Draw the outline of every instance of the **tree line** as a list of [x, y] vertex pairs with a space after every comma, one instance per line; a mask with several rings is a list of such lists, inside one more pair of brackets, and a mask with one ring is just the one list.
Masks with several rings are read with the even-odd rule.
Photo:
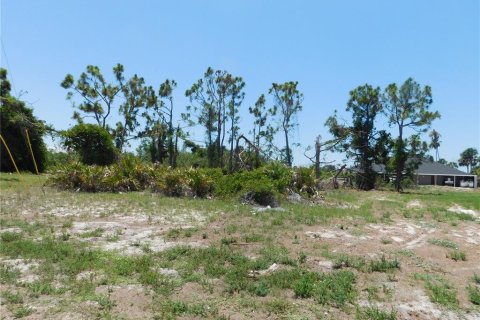
[[[250, 106], [244, 106], [245, 84], [243, 78], [222, 70], [209, 69], [184, 92], [190, 103], [181, 112], [177, 112], [174, 97], [178, 82], [167, 78], [157, 89], [147, 84], [144, 78], [135, 74], [127, 79], [123, 65], [117, 63], [112, 70], [112, 81], [107, 80], [98, 67], [90, 64], [77, 78], [68, 73], [61, 83], [74, 109], [73, 116], [78, 125], [59, 133], [66, 147], [76, 150], [84, 163], [105, 165], [114, 162], [120, 153], [124, 152], [132, 140], [138, 139], [142, 141], [140, 150], [153, 162], [164, 163], [176, 168], [181, 145], [200, 158], [205, 158], [207, 167], [221, 168], [229, 172], [238, 170], [238, 158], [243, 155], [242, 162], [245, 168], [257, 168], [270, 159], [279, 160], [289, 167], [293, 164], [292, 148], [296, 145], [291, 133], [298, 124], [297, 117], [303, 108], [303, 96], [296, 81], [275, 83]], [[316, 150], [333, 150], [341, 152], [354, 161], [356, 168], [356, 184], [358, 188], [367, 190], [375, 187], [376, 174], [373, 169], [374, 164], [382, 164], [391, 169], [395, 180], [395, 187], [399, 192], [402, 188], [402, 178], [417, 167], [420, 162], [426, 158], [428, 149], [435, 150], [435, 161], [446, 163], [439, 155], [440, 135], [435, 129], [430, 132], [430, 143], [421, 140], [421, 134], [427, 132], [434, 120], [440, 117], [438, 111], [431, 110], [433, 101], [431, 87], [418, 84], [414, 79], [410, 78], [400, 85], [393, 83], [383, 89], [366, 84], [350, 91], [345, 111], [352, 117], [350, 121], [341, 120], [336, 111], [324, 122], [333, 138], [328, 141], [316, 141]], [[6, 70], [2, 69], [2, 115], [16, 103], [10, 93]], [[471, 171], [478, 162], [478, 151], [470, 147], [462, 155], [459, 164]], [[241, 108], [247, 108], [254, 120], [247, 136], [242, 134], [239, 128]], [[203, 144], [192, 141], [189, 133], [192, 126], [200, 127], [204, 135]], [[33, 130], [32, 123], [37, 123], [39, 136], [54, 129], [33, 118], [28, 126]], [[2, 118], [2, 135], [14, 132], [7, 126], [16, 123], [18, 127], [26, 124]], [[2, 170], [10, 168], [2, 151]], [[388, 128], [380, 128], [379, 122], [387, 120]], [[174, 114], [181, 114], [180, 119], [174, 119]], [[15, 107], [22, 114], [29, 113]], [[315, 159], [319, 166], [319, 153]], [[239, 145], [242, 138], [246, 145]], [[119, 120], [113, 124], [112, 119]]]

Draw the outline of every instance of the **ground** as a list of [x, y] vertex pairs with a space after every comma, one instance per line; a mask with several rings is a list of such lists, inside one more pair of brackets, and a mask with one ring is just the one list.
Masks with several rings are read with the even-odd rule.
[[22, 318], [27, 319], [247, 319], [480, 319], [480, 194], [479, 190], [435, 187], [411, 189], [401, 194], [388, 191], [363, 192], [343, 189], [321, 192], [322, 199], [294, 204], [285, 202], [275, 209], [257, 208], [239, 203], [238, 199], [226, 200], [170, 198], [153, 193], [94, 194], [61, 191], [44, 185], [46, 177], [1, 174], [0, 178], [1, 222], [0, 272], [1, 314], [2, 319]]

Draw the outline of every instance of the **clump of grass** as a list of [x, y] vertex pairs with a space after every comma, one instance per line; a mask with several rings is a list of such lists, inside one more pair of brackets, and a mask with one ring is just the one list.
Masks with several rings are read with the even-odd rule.
[[396, 258], [393, 260], [388, 260], [383, 254], [380, 259], [376, 260], [372, 260], [368, 261], [360, 257], [351, 256], [345, 255], [341, 255], [336, 257], [333, 264], [333, 269], [349, 268], [353, 268], [363, 272], [385, 272], [400, 268], [400, 262]]
[[458, 245], [450, 240], [444, 239], [433, 238], [428, 240], [429, 243], [435, 245], [447, 248], [458, 250]]
[[9, 291], [4, 291], [6, 292], [2, 292], [2, 297], [9, 303], [15, 304], [19, 304], [23, 303], [23, 298], [20, 293], [13, 293]]
[[23, 238], [23, 233], [19, 232], [12, 232], [8, 231], [0, 234], [0, 238], [2, 242], [10, 242], [17, 241]]
[[455, 261], [465, 261], [467, 260], [466, 255], [466, 253], [458, 250], [454, 250], [447, 254], [447, 257]]
[[468, 293], [469, 295], [469, 299], [473, 304], [480, 305], [480, 288], [477, 286], [473, 285], [469, 285], [467, 288]]
[[268, 295], [269, 291], [269, 289], [268, 284], [264, 281], [260, 281], [260, 283], [256, 286], [255, 293], [258, 296], [264, 297]]
[[17, 309], [13, 312], [15, 318], [22, 318], [28, 316], [33, 313], [34, 309], [30, 307], [26, 306], [23, 306]]
[[245, 242], [249, 243], [258, 242], [264, 241], [265, 237], [263, 235], [252, 233], [253, 234], [249, 234], [245, 235]]
[[480, 276], [475, 273], [474, 274], [472, 278], [473, 282], [480, 285]]
[[378, 260], [371, 260], [369, 263], [368, 267], [368, 271], [373, 272], [386, 272], [395, 269], [399, 269], [400, 267], [400, 263], [396, 258], [393, 260], [387, 260], [382, 254], [382, 257]]
[[296, 297], [299, 298], [310, 298], [313, 294], [315, 286], [314, 286], [316, 279], [315, 280], [311, 274], [307, 274], [302, 277], [295, 285], [293, 289]]
[[14, 284], [19, 276], [20, 276], [20, 271], [17, 269], [13, 267], [8, 265], [3, 264], [1, 265], [0, 266], [0, 283], [4, 284], [6, 283], [10, 284]]
[[266, 307], [268, 311], [273, 313], [276, 314], [283, 314], [287, 312], [291, 307], [291, 306], [287, 300], [279, 298], [275, 298], [267, 303]]
[[342, 254], [336, 257], [333, 263], [333, 268], [335, 269], [348, 268], [360, 269], [364, 268], [365, 264], [366, 264], [365, 259], [359, 257], [355, 257]]
[[190, 315], [195, 317], [208, 318], [218, 313], [217, 312], [216, 308], [211, 307], [206, 305], [202, 303], [187, 303], [182, 301], [172, 300], [169, 299], [162, 302], [160, 306], [161, 319], [172, 319], [177, 317], [175, 316]]
[[358, 308], [356, 312], [356, 320], [396, 320], [397, 318], [397, 314], [395, 310], [391, 310], [390, 312], [382, 310], [377, 307], [366, 307], [362, 308]]
[[329, 273], [323, 275], [321, 281], [318, 282], [315, 290], [314, 297], [317, 302], [321, 304], [329, 304], [337, 307], [341, 307], [348, 303], [353, 303], [357, 295], [357, 291], [354, 285], [355, 281], [355, 276], [351, 271], [342, 270], [341, 271]]
[[231, 244], [233, 244], [237, 242], [237, 239], [234, 237], [226, 237], [221, 239], [221, 244], [223, 245], [227, 245], [227, 246]]
[[104, 231], [106, 231], [102, 228], [97, 228], [94, 230], [82, 233], [78, 236], [81, 238], [87, 238], [100, 237], [102, 236]]
[[437, 276], [426, 274], [414, 274], [415, 279], [423, 280], [429, 296], [432, 302], [440, 304], [445, 306], [449, 308], [457, 308], [459, 304], [457, 297], [457, 293], [455, 289], [444, 278]]

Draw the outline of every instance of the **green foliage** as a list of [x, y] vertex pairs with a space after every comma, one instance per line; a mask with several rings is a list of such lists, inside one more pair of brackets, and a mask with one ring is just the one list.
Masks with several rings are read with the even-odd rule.
[[222, 174], [220, 170], [210, 169], [211, 170], [201, 169], [190, 169], [186, 171], [187, 183], [191, 190], [195, 196], [203, 198], [212, 193], [214, 189], [214, 181], [219, 178]]
[[469, 285], [467, 288], [468, 293], [469, 295], [469, 299], [473, 304], [480, 305], [480, 288], [477, 286], [473, 285]]
[[445, 239], [432, 238], [428, 240], [428, 244], [429, 243], [446, 248], [448, 248], [458, 250], [458, 245], [455, 243], [449, 240]]
[[460, 159], [458, 161], [459, 166], [463, 166], [467, 167], [467, 171], [468, 173], [472, 173], [473, 169], [478, 162], [480, 162], [480, 158], [478, 156], [478, 150], [474, 148], [467, 148], [467, 149], [463, 151], [460, 155]]
[[[35, 172], [35, 166], [27, 140], [27, 136], [25, 130], [28, 130], [28, 134], [36, 163], [40, 172], [44, 171], [46, 167], [47, 155], [47, 150], [43, 140], [43, 136], [46, 132], [46, 127], [43, 121], [38, 120], [33, 114], [33, 110], [27, 107], [23, 101], [21, 101], [10, 95], [10, 84], [7, 79], [7, 71], [0, 67], [0, 82], [1, 91], [0, 98], [1, 102], [0, 111], [0, 133], [11, 152], [18, 169]], [[2, 141], [0, 143], [0, 170], [6, 172], [14, 172], [15, 168]]]
[[395, 185], [398, 192], [402, 190], [401, 182], [406, 163], [409, 157], [413, 157], [411, 153], [409, 154], [408, 146], [405, 142], [404, 131], [407, 127], [424, 133], [435, 119], [440, 118], [440, 114], [437, 111], [433, 112], [428, 110], [433, 102], [431, 87], [427, 86], [423, 88], [416, 82], [412, 78], [408, 78], [399, 88], [395, 83], [388, 85], [384, 92], [383, 101], [389, 120], [389, 124], [398, 128], [398, 136], [395, 143], [393, 151], [393, 157], [395, 165], [396, 179]]
[[455, 261], [465, 261], [467, 260], [466, 255], [466, 253], [458, 250], [452, 250], [447, 256], [451, 259]]
[[457, 293], [454, 287], [444, 279], [440, 277], [426, 274], [416, 274], [413, 276], [417, 279], [423, 280], [425, 284], [425, 288], [427, 289], [429, 295], [432, 302], [438, 303], [445, 306], [451, 308], [457, 308], [459, 303], [456, 295]]
[[82, 163], [89, 165], [108, 165], [115, 162], [117, 155], [111, 136], [105, 129], [97, 125], [89, 124], [79, 124], [63, 133], [64, 145], [68, 148], [75, 150], [79, 155]]
[[278, 111], [280, 125], [279, 129], [283, 131], [285, 139], [285, 149], [284, 147], [285, 154], [284, 161], [287, 166], [291, 168], [293, 159], [291, 145], [289, 141], [289, 135], [291, 134], [291, 130], [297, 126], [296, 117], [297, 115], [303, 108], [302, 104], [303, 100], [303, 95], [297, 88], [298, 82], [289, 81], [282, 84], [272, 83], [272, 87], [269, 89], [269, 93], [274, 97], [274, 106], [271, 114], [276, 115]]
[[378, 131], [375, 127], [375, 122], [377, 115], [381, 113], [383, 108], [380, 98], [380, 88], [374, 88], [368, 84], [358, 87], [350, 92], [350, 98], [347, 104], [346, 111], [352, 112], [352, 124], [348, 126], [340, 124], [338, 122], [336, 113], [326, 121], [333, 136], [341, 142], [336, 149], [347, 152], [347, 156], [353, 158], [358, 166], [358, 170], [356, 180], [357, 187], [363, 190], [369, 190], [374, 188], [376, 174], [372, 168], [374, 161], [384, 158], [389, 152], [384, 150], [387, 145], [386, 140], [390, 139], [388, 135], [383, 131]]

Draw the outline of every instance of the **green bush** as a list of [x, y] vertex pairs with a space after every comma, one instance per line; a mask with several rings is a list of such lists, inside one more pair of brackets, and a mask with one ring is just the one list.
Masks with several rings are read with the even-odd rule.
[[214, 188], [214, 181], [223, 175], [219, 169], [190, 169], [185, 172], [187, 180], [187, 184], [194, 196], [205, 197], [213, 192]]
[[[33, 114], [33, 110], [25, 106], [25, 103], [10, 95], [10, 83], [6, 80], [7, 74], [6, 69], [0, 68], [0, 77], [1, 89], [0, 96], [1, 100], [0, 115], [0, 132], [12, 154], [14, 160], [19, 170], [26, 170], [31, 172], [35, 172], [35, 166], [27, 140], [25, 129], [27, 129], [35, 160], [39, 171], [43, 172], [46, 166], [47, 155], [47, 150], [42, 138], [46, 131], [44, 122], [37, 119]], [[15, 168], [3, 143], [0, 141], [0, 167], [1, 171], [10, 172], [14, 172]]]
[[311, 195], [315, 194], [316, 188], [315, 177], [313, 168], [307, 167], [300, 167], [295, 170], [293, 181], [295, 189], [300, 192], [305, 193], [311, 196]]
[[82, 163], [89, 165], [108, 165], [114, 163], [117, 157], [116, 150], [111, 136], [106, 129], [94, 124], [79, 124], [62, 133], [63, 139], [63, 144], [68, 148], [72, 149], [78, 153]]

